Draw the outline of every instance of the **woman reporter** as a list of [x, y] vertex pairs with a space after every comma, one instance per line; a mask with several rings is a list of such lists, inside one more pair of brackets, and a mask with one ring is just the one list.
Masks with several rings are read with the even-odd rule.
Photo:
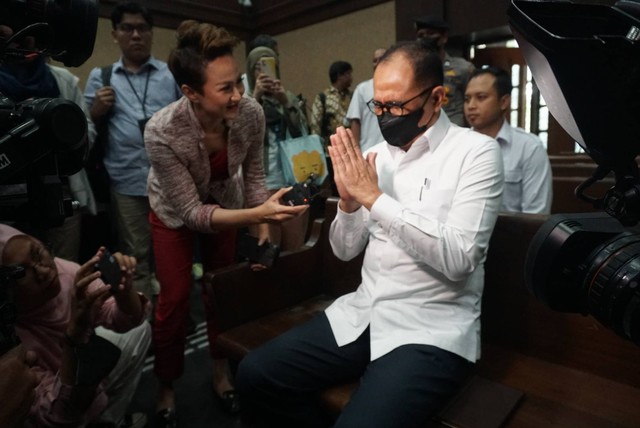
[[[296, 218], [306, 210], [305, 206], [291, 207], [280, 204], [279, 199], [288, 189], [281, 189], [270, 197], [266, 188], [263, 164], [264, 115], [259, 104], [250, 98], [244, 97], [240, 73], [232, 51], [239, 41], [224, 29], [213, 25], [190, 20], [182, 23], [177, 30], [177, 43], [168, 60], [169, 67], [184, 95], [181, 99], [156, 113], [145, 127], [145, 143], [151, 166], [148, 182], [149, 199], [152, 211], [150, 215], [157, 274], [161, 287], [157, 302], [154, 325], [155, 370], [160, 386], [157, 404], [156, 426], [176, 426], [174, 382], [183, 372], [185, 343], [191, 279], [192, 254], [197, 238], [200, 242], [203, 265], [208, 270], [235, 262], [236, 228], [256, 224], [260, 243], [268, 239], [268, 224]], [[218, 332], [208, 296], [203, 289], [211, 354], [213, 359], [213, 388], [228, 410], [237, 410], [237, 399], [230, 381], [227, 360], [215, 352], [213, 344]]]

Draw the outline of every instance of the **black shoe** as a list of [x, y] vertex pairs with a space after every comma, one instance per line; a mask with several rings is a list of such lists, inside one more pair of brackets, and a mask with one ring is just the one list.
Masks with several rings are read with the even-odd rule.
[[240, 404], [239, 397], [238, 393], [234, 390], [229, 390], [222, 393], [222, 396], [216, 395], [221, 406], [225, 412], [231, 415], [235, 415], [239, 413], [240, 409]]
[[178, 426], [177, 419], [177, 415], [175, 410], [170, 408], [165, 408], [167, 409], [163, 409], [156, 413], [154, 420], [154, 428], [177, 428]]

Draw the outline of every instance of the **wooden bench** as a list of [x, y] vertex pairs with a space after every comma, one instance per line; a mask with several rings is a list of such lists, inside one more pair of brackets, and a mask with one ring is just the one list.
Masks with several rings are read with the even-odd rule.
[[[573, 176], [590, 177], [596, 170], [597, 165], [592, 162], [590, 163], [562, 163], [556, 164], [552, 163], [551, 165], [552, 177], [567, 176]], [[609, 173], [608, 176], [613, 177], [613, 173]]]
[[523, 284], [525, 251], [543, 216], [515, 214], [501, 214], [494, 230], [486, 263], [486, 278], [482, 313], [483, 355], [478, 365], [478, 371], [488, 378], [525, 392], [524, 399], [506, 426], [515, 428], [542, 427], [640, 427], [640, 368], [640, 348], [616, 335], [592, 317], [552, 311], [531, 295]]
[[591, 157], [585, 153], [573, 153], [569, 154], [549, 154], [548, 156], [551, 164], [567, 164], [584, 163], [588, 163], [596, 165]]
[[[553, 180], [553, 198], [552, 202], [551, 213], [592, 212], [598, 210], [588, 202], [578, 199], [574, 193], [576, 187], [584, 182], [596, 171], [597, 165], [587, 154], [572, 154], [570, 155], [549, 155], [550, 162]], [[604, 179], [593, 184], [586, 192], [589, 195], [600, 198], [604, 195], [606, 191], [614, 185], [614, 175], [611, 171]]]
[[[485, 378], [524, 392], [524, 399], [505, 424], [509, 427], [640, 427], [640, 372], [637, 365], [640, 358], [640, 348], [622, 339], [590, 317], [554, 312], [542, 305], [525, 289], [523, 268], [529, 241], [547, 217], [538, 215], [501, 214], [492, 237], [486, 264], [486, 276], [482, 319], [483, 355], [477, 366], [477, 373]], [[252, 349], [323, 310], [338, 296], [356, 288], [360, 281], [361, 258], [344, 263], [333, 256], [328, 241], [329, 222], [335, 216], [336, 200], [327, 202], [326, 220], [315, 220], [310, 239], [304, 247], [296, 251], [282, 254], [274, 268], [264, 272], [252, 272], [243, 264], [205, 274], [205, 284], [213, 294], [222, 332], [215, 346], [227, 353], [231, 359], [239, 360]], [[334, 418], [345, 405], [356, 384], [337, 386], [321, 393], [320, 399], [328, 414]]]
[[[552, 180], [553, 195], [552, 200], [551, 213], [566, 213], [589, 212], [600, 211], [589, 202], [579, 199], [575, 195], [575, 189], [585, 181], [588, 177], [580, 176], [554, 176]], [[614, 186], [615, 182], [613, 178], [606, 178], [593, 184], [583, 192], [587, 195], [596, 198], [602, 198], [609, 189]]]

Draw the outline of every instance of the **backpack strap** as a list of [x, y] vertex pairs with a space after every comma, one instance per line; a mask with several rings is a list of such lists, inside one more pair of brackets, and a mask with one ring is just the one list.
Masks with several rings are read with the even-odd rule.
[[[106, 169], [103, 162], [105, 150], [108, 143], [108, 128], [110, 112], [95, 122], [95, 125], [97, 133], [96, 137], [89, 151], [88, 158], [85, 164], [85, 169], [96, 201], [102, 204], [106, 204], [110, 202], [110, 180]], [[103, 86], [110, 86], [113, 65], [109, 65], [100, 68], [101, 77]], [[99, 209], [104, 211], [104, 208]]]
[[322, 106], [321, 132], [323, 140], [328, 137], [331, 133], [329, 129], [329, 118], [326, 113], [326, 94], [320, 91], [319, 96]]
[[110, 81], [113, 67], [114, 66], [111, 65], [107, 66], [101, 67], [101, 75], [103, 86], [110, 86]]

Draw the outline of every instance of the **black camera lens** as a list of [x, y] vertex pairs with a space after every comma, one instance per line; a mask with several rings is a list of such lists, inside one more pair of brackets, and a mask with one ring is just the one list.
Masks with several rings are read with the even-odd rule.
[[640, 345], [640, 235], [624, 228], [618, 221], [603, 213], [583, 213], [579, 214], [554, 214], [538, 231], [530, 244], [525, 266], [525, 281], [530, 291], [553, 310], [591, 315], [606, 327], [611, 329], [620, 336]]
[[87, 131], [87, 119], [80, 107], [71, 101], [59, 98], [37, 98], [25, 101], [17, 105], [17, 109], [23, 118], [34, 118], [41, 129], [39, 132], [48, 139], [57, 153], [71, 152], [83, 146]]
[[588, 311], [604, 325], [610, 328], [620, 335], [640, 345], [640, 300], [639, 286], [640, 280], [640, 234], [624, 233], [608, 241], [594, 250], [585, 265], [585, 275], [583, 283], [583, 290], [587, 299]]

